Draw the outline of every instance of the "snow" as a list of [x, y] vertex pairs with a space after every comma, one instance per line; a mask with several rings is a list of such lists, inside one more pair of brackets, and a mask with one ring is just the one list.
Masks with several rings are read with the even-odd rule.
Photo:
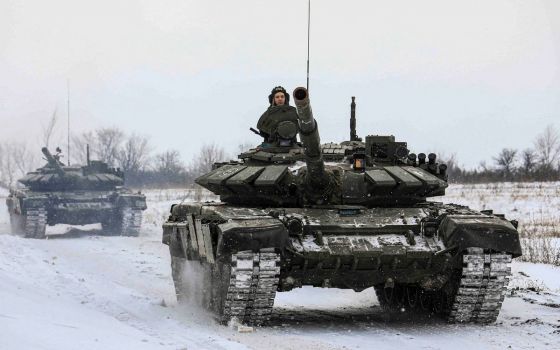
[[[512, 279], [502, 311], [495, 326], [452, 325], [426, 315], [403, 312], [388, 314], [379, 308], [372, 288], [359, 293], [347, 290], [306, 288], [277, 294], [271, 325], [248, 333], [239, 333], [236, 329], [218, 325], [209, 315], [192, 305], [176, 305], [167, 246], [161, 244], [161, 224], [168, 214], [170, 205], [198, 194], [188, 190], [163, 190], [147, 192], [148, 208], [140, 238], [99, 236], [99, 226], [72, 228], [48, 227], [48, 233], [67, 233], [44, 240], [25, 239], [9, 234], [9, 221], [4, 203], [5, 191], [0, 192], [0, 335], [0, 349], [299, 349], [490, 349], [560, 349], [560, 267], [514, 261]], [[550, 203], [537, 203], [528, 197], [526, 207], [521, 199], [516, 201], [517, 212], [524, 213], [538, 207], [546, 208]], [[560, 212], [547, 209], [552, 218]]]

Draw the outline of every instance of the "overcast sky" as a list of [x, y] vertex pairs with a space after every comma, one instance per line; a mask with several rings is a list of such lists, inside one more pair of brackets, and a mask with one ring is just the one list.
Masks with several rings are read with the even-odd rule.
[[[1, 0], [0, 11], [0, 141], [27, 139], [37, 145], [41, 129], [56, 108], [60, 117], [59, 134], [65, 137], [67, 78], [70, 82], [72, 133], [102, 126], [113, 126], [148, 136], [157, 150], [178, 149], [188, 161], [202, 144], [214, 141], [233, 152], [239, 143], [258, 143], [260, 138], [248, 131], [266, 108], [270, 88], [281, 84], [290, 91], [306, 82], [307, 0], [167, 1], [79, 1]], [[560, 1], [449, 1], [355, 1], [313, 0], [312, 4], [310, 97], [323, 142], [347, 140], [350, 96], [356, 96], [358, 134], [393, 134], [416, 152], [456, 153], [459, 163], [471, 168], [497, 154], [503, 147], [526, 148], [549, 123], [560, 129]]]

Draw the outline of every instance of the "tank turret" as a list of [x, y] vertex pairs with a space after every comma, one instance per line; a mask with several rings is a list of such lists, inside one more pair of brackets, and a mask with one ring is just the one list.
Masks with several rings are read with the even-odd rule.
[[54, 155], [44, 146], [41, 150], [47, 160], [47, 164], [35, 171], [29, 172], [22, 178], [17, 181], [33, 190], [42, 191], [96, 190], [112, 190], [124, 184], [124, 176], [120, 170], [111, 168], [104, 162], [94, 160], [90, 161], [88, 156], [87, 165], [83, 166], [67, 166], [60, 162], [59, 148], [58, 153]]
[[294, 90], [293, 95], [298, 117], [298, 131], [301, 142], [287, 147], [256, 148], [240, 155], [240, 161], [215, 164], [214, 170], [197, 178], [195, 182], [218, 195], [223, 202], [234, 204], [253, 204], [279, 206], [336, 205], [393, 206], [426, 202], [427, 197], [443, 195], [448, 184], [445, 166], [436, 162], [435, 154], [431, 154], [427, 157], [422, 153], [418, 155], [418, 163], [415, 154], [409, 152], [406, 142], [396, 141], [393, 135], [367, 135], [364, 141], [357, 136], [355, 128], [355, 99], [352, 100], [350, 122], [351, 127], [350, 140], [339, 143], [321, 144], [317, 122], [313, 115], [307, 88], [299, 87]]
[[66, 173], [65, 172], [61, 166], [59, 160], [56, 159], [50, 152], [47, 147], [42, 147], [42, 152], [45, 156], [49, 166], [54, 169], [55, 169], [56, 173], [61, 177], [64, 177]]

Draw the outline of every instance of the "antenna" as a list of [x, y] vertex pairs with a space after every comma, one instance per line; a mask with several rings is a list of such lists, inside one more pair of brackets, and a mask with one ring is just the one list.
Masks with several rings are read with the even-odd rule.
[[67, 79], [67, 163], [69, 167], [70, 165], [70, 90], [69, 79]]
[[351, 108], [350, 127], [350, 140], [353, 141], [357, 138], [356, 131], [356, 127], [355, 108], [356, 106], [355, 102], [355, 98], [353, 95], [351, 98], [352, 102], [351, 103]]
[[361, 141], [362, 139], [357, 135], [356, 130], [356, 107], [355, 98], [353, 95], [351, 98], [352, 102], [351, 103], [350, 126], [350, 141]]
[[307, 48], [307, 83], [306, 87], [308, 91], [309, 89], [309, 76], [310, 48], [310, 2], [312, 0], [308, 0], [308, 22]]

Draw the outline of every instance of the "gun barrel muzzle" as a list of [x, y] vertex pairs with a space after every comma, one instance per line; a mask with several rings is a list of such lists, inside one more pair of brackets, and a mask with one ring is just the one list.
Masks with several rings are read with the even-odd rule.
[[305, 159], [308, 171], [306, 181], [314, 187], [319, 188], [324, 187], [328, 182], [328, 176], [325, 171], [324, 161], [323, 161], [319, 134], [317, 124], [313, 116], [309, 98], [308, 90], [303, 87], [298, 87], [293, 92], [294, 101], [298, 115], [300, 131], [300, 137], [304, 147]]
[[316, 127], [316, 123], [313, 116], [309, 99], [309, 95], [307, 89], [303, 87], [298, 87], [293, 91], [294, 101], [298, 113], [300, 124], [300, 130], [304, 133], [311, 133]]

